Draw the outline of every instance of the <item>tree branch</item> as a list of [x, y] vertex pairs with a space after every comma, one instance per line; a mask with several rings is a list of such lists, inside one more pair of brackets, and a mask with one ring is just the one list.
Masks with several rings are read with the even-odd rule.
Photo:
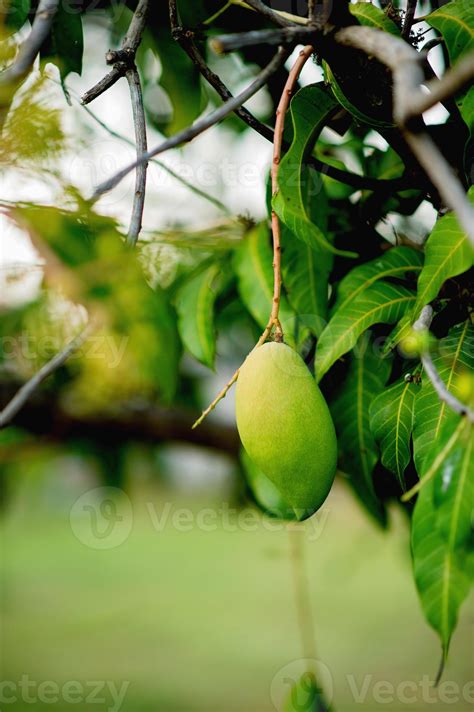
[[117, 51], [109, 51], [106, 55], [106, 62], [113, 65], [112, 70], [92, 88], [83, 95], [82, 100], [82, 104], [88, 104], [98, 97], [114, 85], [121, 77], [126, 76], [128, 70], [133, 69], [134, 66], [136, 53], [140, 44], [142, 36], [146, 26], [149, 4], [149, 0], [140, 0], [131, 21], [127, 33], [122, 41], [121, 50]]
[[[127, 71], [126, 76], [129, 86], [133, 115], [135, 131], [137, 158], [147, 151], [147, 135], [145, 114], [140, 76], [136, 68]], [[148, 164], [144, 163], [137, 166], [134, 199], [132, 215], [127, 238], [128, 245], [135, 246], [142, 228], [142, 223], [146, 193], [147, 170]]]
[[[71, 442], [75, 439], [85, 440], [115, 448], [118, 444], [137, 441], [155, 444], [162, 442], [178, 442], [213, 449], [227, 453], [233, 457], [237, 457], [240, 449], [240, 440], [235, 427], [217, 422], [208, 422], [196, 431], [191, 428], [196, 413], [188, 409], [174, 408], [165, 408], [150, 404], [140, 409], [125, 406], [115, 413], [97, 413], [77, 412], [65, 408], [60, 398], [52, 394], [38, 390], [20, 412], [16, 414], [12, 424], [22, 428], [45, 441]], [[12, 383], [0, 383], [0, 400], [4, 402], [12, 397]]]
[[[354, 26], [339, 30], [334, 37], [338, 43], [361, 50], [375, 57], [392, 70], [394, 89], [393, 94], [394, 104], [393, 115], [404, 136], [406, 142], [447, 206], [455, 212], [472, 246], [474, 246], [474, 209], [467, 198], [462, 185], [449, 164], [427, 133], [420, 130], [420, 122], [413, 120], [419, 118], [427, 105], [426, 97], [420, 88], [424, 81], [423, 63], [424, 57], [401, 39], [382, 31], [368, 27]], [[465, 62], [459, 63], [447, 73], [447, 79], [429, 83], [436, 96], [446, 96], [447, 87], [452, 90], [464, 84], [471, 69], [471, 61], [468, 57]]]
[[260, 0], [245, 0], [246, 4], [270, 21], [281, 27], [293, 26], [293, 22], [286, 17], [276, 12], [266, 5]]
[[410, 34], [414, 19], [416, 11], [417, 5], [417, 0], [407, 0], [407, 7], [403, 26], [402, 33], [402, 37], [408, 41]]
[[40, 0], [32, 26], [31, 32], [21, 46], [17, 56], [12, 65], [0, 74], [0, 85], [2, 86], [20, 81], [26, 76], [31, 69], [42, 46], [49, 34], [59, 5], [59, 0]]
[[41, 384], [45, 380], [55, 371], [65, 364], [69, 358], [86, 340], [90, 332], [90, 327], [86, 327], [83, 331], [70, 342], [61, 352], [56, 355], [47, 363], [27, 382], [21, 387], [15, 395], [0, 413], [0, 430], [6, 427], [15, 417], [31, 397], [35, 391]]
[[[233, 95], [217, 74], [210, 69], [201, 53], [192, 39], [191, 35], [179, 23], [179, 19], [176, 0], [169, 0], [169, 11], [172, 35], [189, 57], [204, 78], [214, 89], [223, 101], [228, 101]], [[374, 178], [357, 175], [329, 165], [322, 161], [313, 157], [305, 157], [305, 163], [313, 169], [341, 182], [360, 190], [386, 190], [393, 192], [407, 187], [408, 182], [406, 178], [379, 180]], [[274, 130], [261, 122], [248, 110], [241, 106], [233, 112], [247, 125], [273, 144]], [[285, 141], [282, 146], [286, 150], [290, 147]], [[270, 30], [274, 34], [278, 34], [278, 30]]]
[[247, 101], [263, 87], [271, 76], [282, 66], [288, 55], [286, 49], [280, 48], [269, 64], [263, 69], [252, 83], [238, 95], [230, 99], [219, 108], [207, 115], [197, 120], [194, 124], [168, 139], [152, 150], [144, 153], [133, 163], [127, 166], [102, 184], [98, 186], [93, 196], [93, 200], [97, 200], [100, 196], [116, 187], [128, 174], [142, 164], [148, 162], [152, 158], [166, 151], [188, 142], [221, 121]]

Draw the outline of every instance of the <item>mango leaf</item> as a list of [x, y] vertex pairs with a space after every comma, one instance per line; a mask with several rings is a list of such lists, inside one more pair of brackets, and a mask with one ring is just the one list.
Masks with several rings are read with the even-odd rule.
[[414, 571], [414, 575], [424, 612], [428, 622], [437, 632], [441, 639], [444, 661], [447, 655], [451, 636], [456, 626], [460, 606], [466, 597], [474, 579], [474, 554], [471, 543], [474, 494], [474, 433], [472, 423], [451, 412], [442, 427], [437, 438], [432, 441], [423, 466], [423, 474], [428, 478], [421, 490], [414, 510], [411, 534]]
[[54, 18], [49, 42], [43, 47], [42, 54], [43, 59], [53, 59], [59, 68], [60, 74], [63, 80], [72, 72], [82, 74], [82, 66], [84, 46], [83, 27], [81, 13], [78, 9], [76, 0], [65, 0], [59, 3], [57, 12]]
[[303, 328], [307, 328], [316, 336], [320, 335], [326, 323], [327, 315], [329, 269], [324, 267], [325, 259], [320, 259], [323, 255], [331, 257], [328, 253], [319, 253], [300, 241], [292, 238], [291, 234], [282, 240], [284, 247], [282, 254], [282, 269], [284, 286], [290, 304], [297, 314]]
[[27, 20], [31, 9], [31, 0], [7, 0], [7, 5], [6, 10], [0, 11], [0, 25], [3, 23], [7, 31], [16, 32], [21, 29]]
[[283, 712], [330, 712], [330, 707], [324, 698], [324, 694], [320, 689], [314, 677], [310, 672], [305, 672], [292, 687], [283, 707]]
[[[157, 40], [157, 48], [162, 68], [159, 84], [168, 95], [172, 108], [172, 115], [165, 117], [156, 115], [153, 111], [151, 106], [147, 105], [148, 112], [157, 129], [168, 135], [172, 135], [192, 124], [206, 106], [206, 98], [202, 88], [201, 78], [198, 70], [178, 44], [172, 38], [168, 28], [159, 32]], [[150, 85], [145, 87], [145, 98], [147, 98]]]
[[[329, 285], [329, 275], [333, 267], [334, 256], [322, 247], [311, 248], [308, 244], [298, 240], [283, 223], [281, 229], [282, 263], [283, 284], [290, 304], [297, 314], [303, 328], [308, 328], [315, 336], [319, 336], [327, 320]], [[328, 229], [328, 204], [324, 188], [320, 183], [318, 193], [314, 196], [311, 187], [314, 183], [314, 171], [312, 175], [308, 175], [305, 183], [306, 187], [305, 206], [306, 211], [312, 222], [316, 225], [326, 234]], [[308, 170], [303, 167], [303, 174]]]
[[315, 367], [317, 382], [321, 379], [338, 359], [354, 347], [359, 336], [372, 325], [379, 323], [389, 324], [398, 320], [415, 301], [416, 297], [414, 293], [402, 286], [379, 280], [370, 286], [333, 315], [328, 325], [324, 330], [319, 339], [316, 355]]
[[[467, 238], [454, 214], [450, 213], [438, 220], [425, 245], [425, 262], [418, 281], [417, 299], [412, 318], [413, 322], [418, 317], [423, 307], [431, 302], [438, 294], [442, 286], [447, 279], [463, 273], [473, 265], [473, 253]], [[474, 187], [468, 192], [472, 202], [474, 199]]]
[[400, 30], [394, 22], [381, 9], [370, 3], [364, 2], [359, 2], [354, 4], [349, 4], [349, 9], [352, 15], [357, 18], [361, 25], [373, 27], [387, 32], [394, 35], [400, 35]]
[[[442, 426], [448, 414], [448, 406], [440, 400], [429, 378], [422, 376], [422, 386], [415, 399], [414, 412], [414, 425], [413, 436], [415, 464], [419, 475], [424, 471], [424, 461], [438, 437]], [[474, 370], [474, 327], [468, 318], [464, 323], [454, 326], [449, 332], [447, 336], [439, 341], [437, 351], [431, 355], [433, 362], [446, 386], [455, 396], [459, 396], [457, 385], [457, 377], [464, 371]]]
[[214, 321], [214, 305], [219, 289], [222, 284], [221, 266], [217, 264], [212, 264], [191, 277], [180, 289], [177, 294], [176, 303], [178, 314], [178, 329], [186, 347], [193, 356], [199, 361], [210, 368], [214, 367], [216, 348], [216, 339]]
[[388, 387], [370, 404], [370, 427], [373, 435], [381, 451], [381, 460], [384, 467], [396, 475], [402, 489], [405, 490], [404, 472], [411, 459], [410, 445], [413, 423], [414, 400], [419, 387], [414, 379], [405, 380], [403, 377]]
[[375, 259], [355, 267], [342, 279], [338, 286], [336, 302], [332, 310], [333, 315], [339, 309], [344, 307], [366, 289], [379, 280], [392, 277], [402, 279], [409, 275], [418, 275], [421, 271], [424, 254], [410, 247], [400, 246], [389, 250]]
[[[425, 261], [418, 280], [416, 302], [410, 312], [403, 317], [390, 336], [385, 346], [385, 351], [391, 350], [409, 333], [411, 326], [419, 316], [423, 307], [437, 297], [441, 288], [446, 280], [463, 273], [470, 269], [473, 263], [473, 253], [466, 236], [459, 224], [457, 218], [453, 213], [449, 213], [438, 220], [425, 245]], [[469, 200], [474, 203], [474, 185], [468, 192]]]
[[292, 99], [290, 109], [293, 125], [294, 138], [291, 146], [281, 162], [278, 177], [278, 191], [273, 197], [273, 208], [280, 219], [296, 237], [315, 249], [322, 249], [337, 254], [354, 257], [355, 253], [337, 250], [327, 239], [320, 228], [310, 218], [307, 211], [308, 186], [315, 192], [322, 190], [322, 181], [319, 176], [315, 178], [314, 172], [302, 169], [304, 159], [311, 151], [318, 136], [338, 106], [334, 99], [322, 83], [308, 86], [300, 90]]
[[474, 49], [474, 6], [471, 0], [456, 0], [446, 4], [426, 17], [426, 22], [440, 32], [445, 42], [448, 52], [451, 64], [454, 64], [460, 56], [468, 53]]
[[351, 356], [351, 363], [346, 377], [337, 396], [330, 406], [336, 429], [342, 469], [350, 475], [350, 482], [359, 497], [371, 515], [381, 524], [385, 524], [385, 514], [383, 506], [376, 496], [372, 477], [374, 468], [378, 458], [378, 449], [370, 428], [369, 411], [372, 400], [381, 393], [390, 373], [390, 359], [381, 357], [375, 353], [370, 343], [361, 340], [357, 348]]
[[[238, 288], [242, 301], [259, 326], [263, 329], [266, 327], [271, 312], [273, 296], [273, 287], [272, 252], [269, 240], [269, 231], [266, 223], [262, 223], [249, 231], [249, 232], [235, 253], [234, 265], [238, 280]], [[285, 333], [285, 337], [291, 344], [291, 335], [295, 320], [295, 316], [284, 296], [282, 296], [280, 307], [280, 319]]]
[[[339, 75], [339, 82], [328, 64], [323, 62], [324, 73], [327, 82], [330, 86], [335, 98], [341, 106], [353, 116], [359, 122], [377, 128], [394, 128], [394, 121], [374, 116], [370, 116], [354, 103], [355, 99], [350, 100], [346, 95], [346, 93], [340, 85], [341, 78]], [[384, 101], [377, 98], [377, 104], [379, 108], [379, 114], [387, 113], [384, 106]]]

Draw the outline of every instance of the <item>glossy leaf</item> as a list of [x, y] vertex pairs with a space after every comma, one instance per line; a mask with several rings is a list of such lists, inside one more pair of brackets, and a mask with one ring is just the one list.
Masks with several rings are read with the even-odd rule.
[[411, 457], [410, 445], [413, 423], [414, 400], [419, 387], [415, 380], [406, 380], [402, 378], [383, 390], [375, 399], [370, 406], [370, 427], [373, 435], [381, 451], [381, 461], [384, 467], [396, 475], [402, 489], [405, 490], [404, 472], [410, 461]]
[[[441, 428], [449, 412], [448, 406], [440, 400], [429, 378], [422, 375], [422, 386], [415, 399], [414, 412], [414, 425], [413, 436], [415, 465], [420, 476], [424, 469], [423, 463], [430, 451], [434, 442], [438, 439]], [[458, 396], [457, 378], [462, 372], [474, 369], [474, 326], [467, 319], [464, 323], [454, 326], [446, 337], [439, 341], [437, 349], [432, 355], [434, 365], [449, 391]]]
[[394, 35], [400, 35], [400, 30], [397, 26], [394, 21], [390, 19], [384, 11], [368, 2], [357, 2], [357, 3], [349, 5], [350, 12], [360, 23], [362, 25], [373, 27], [384, 31]]
[[330, 406], [338, 437], [342, 469], [349, 475], [351, 484], [369, 512], [381, 523], [385, 522], [384, 510], [375, 493], [372, 476], [378, 457], [378, 448], [370, 427], [370, 406], [374, 399], [381, 393], [390, 373], [390, 359], [380, 357], [373, 349], [371, 344], [361, 340], [356, 351], [352, 354], [349, 370], [337, 396]]
[[[387, 351], [392, 349], [409, 333], [411, 326], [419, 316], [423, 307], [437, 297], [446, 280], [463, 273], [470, 269], [473, 263], [473, 251], [454, 213], [449, 213], [438, 220], [425, 245], [425, 261], [418, 280], [416, 302], [410, 312], [403, 317], [390, 336], [385, 347]], [[474, 203], [474, 187], [470, 188], [468, 195], [470, 200]]]
[[460, 56], [474, 50], [474, 6], [471, 0], [455, 0], [444, 5], [440, 8], [432, 13], [426, 18], [426, 22], [440, 32], [446, 44], [451, 64], [454, 64]]
[[378, 323], [390, 324], [398, 320], [416, 300], [414, 293], [402, 286], [381, 281], [373, 284], [335, 313], [321, 335], [317, 348], [315, 365], [316, 377], [318, 382], [339, 358], [354, 347], [360, 335], [371, 326]]
[[[268, 322], [272, 307], [273, 293], [273, 285], [272, 252], [269, 239], [269, 231], [266, 223], [263, 223], [250, 230], [235, 254], [235, 269], [238, 279], [238, 288], [242, 301], [259, 326], [264, 329]], [[294, 323], [295, 317], [286, 300], [283, 296], [280, 305], [280, 318], [285, 334], [291, 340], [291, 333]]]
[[[418, 281], [417, 300], [412, 319], [416, 319], [424, 306], [432, 301], [438, 294], [442, 286], [447, 279], [463, 273], [473, 265], [473, 253], [466, 236], [454, 214], [450, 213], [438, 220], [425, 245], [425, 262]], [[474, 188], [471, 188], [470, 193], [471, 200], [474, 199]]]
[[474, 434], [472, 424], [451, 412], [442, 427], [437, 438], [433, 440], [423, 465], [423, 475], [428, 478], [421, 490], [414, 510], [412, 528], [412, 547], [415, 579], [425, 615], [429, 623], [439, 633], [445, 659], [447, 654], [451, 637], [457, 623], [459, 608], [466, 597], [474, 579], [474, 553], [470, 544], [474, 494]]
[[279, 190], [273, 198], [273, 208], [280, 219], [296, 237], [314, 249], [322, 249], [334, 253], [354, 257], [354, 253], [337, 250], [328, 240], [320, 228], [308, 215], [308, 192], [310, 188], [315, 194], [322, 189], [322, 179], [312, 171], [303, 170], [303, 160], [311, 151], [318, 136], [331, 116], [337, 108], [337, 103], [322, 83], [303, 88], [294, 97], [290, 106], [294, 136], [292, 144], [281, 162], [278, 178]]
[[408, 274], [413, 280], [421, 271], [423, 260], [423, 254], [419, 251], [403, 245], [389, 250], [377, 258], [353, 268], [343, 279], [338, 286], [336, 302], [332, 310], [333, 315], [339, 309], [343, 308], [374, 283], [385, 278], [404, 279]]
[[220, 265], [214, 263], [196, 275], [192, 276], [181, 288], [178, 293], [176, 303], [179, 318], [178, 326], [181, 337], [186, 347], [193, 356], [199, 361], [210, 368], [214, 367], [216, 348], [216, 339], [214, 321], [214, 304], [218, 293], [220, 269]]

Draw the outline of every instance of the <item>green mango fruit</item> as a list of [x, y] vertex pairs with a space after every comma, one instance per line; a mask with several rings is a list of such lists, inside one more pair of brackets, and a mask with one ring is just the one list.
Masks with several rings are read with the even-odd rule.
[[241, 368], [236, 389], [236, 413], [237, 425], [242, 443], [250, 458], [279, 491], [283, 500], [291, 506], [299, 520], [307, 518], [321, 506], [329, 493], [335, 476], [337, 461], [337, 443], [334, 427], [329, 410], [322, 394], [302, 359], [294, 350], [282, 343], [271, 342], [258, 347], [251, 352]]

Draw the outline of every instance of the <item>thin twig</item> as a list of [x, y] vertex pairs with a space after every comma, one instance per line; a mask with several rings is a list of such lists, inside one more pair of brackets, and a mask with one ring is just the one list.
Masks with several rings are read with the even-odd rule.
[[[126, 76], [129, 86], [134, 122], [137, 158], [147, 151], [147, 137], [146, 122], [141, 83], [138, 70], [135, 68], [127, 71]], [[147, 170], [147, 162], [137, 166], [134, 199], [131, 220], [127, 237], [128, 245], [135, 246], [142, 228], [142, 224], [146, 192]]]
[[114, 85], [121, 77], [125, 76], [129, 69], [133, 69], [136, 53], [140, 44], [146, 25], [149, 5], [149, 0], [140, 0], [134, 13], [127, 32], [122, 42], [121, 50], [117, 52], [109, 51], [106, 56], [108, 63], [114, 65], [111, 71], [92, 88], [83, 95], [82, 100], [83, 104], [88, 104], [98, 97]]
[[100, 196], [116, 187], [127, 175], [141, 164], [148, 162], [154, 157], [166, 151], [188, 142], [218, 123], [247, 101], [263, 87], [271, 76], [282, 66], [288, 55], [286, 49], [280, 48], [269, 64], [261, 71], [253, 82], [237, 96], [230, 99], [218, 109], [199, 119], [191, 126], [169, 138], [157, 147], [141, 155], [139, 159], [126, 167], [97, 187], [92, 200], [97, 200]]
[[5, 428], [13, 419], [23, 407], [43, 381], [47, 379], [51, 374], [65, 364], [72, 354], [80, 348], [87, 338], [91, 330], [91, 326], [87, 326], [84, 330], [69, 343], [61, 352], [56, 355], [47, 363], [27, 382], [21, 387], [12, 399], [0, 413], [0, 429]]
[[[434, 364], [428, 349], [421, 354], [421, 359], [424, 369], [430, 380], [441, 401], [445, 402], [452, 410], [466, 417], [472, 422], [474, 422], [474, 411], [470, 409], [467, 405], [461, 402], [449, 391]], [[414, 331], [422, 333], [428, 332], [433, 316], [433, 310], [431, 306], [427, 304], [423, 309], [418, 319], [413, 326]]]
[[286, 17], [281, 14], [276, 12], [266, 5], [260, 0], [245, 0], [246, 4], [256, 11], [264, 17], [280, 27], [284, 27], [293, 25], [293, 22]]
[[[278, 191], [278, 175], [281, 158], [283, 137], [286, 116], [293, 93], [302, 69], [314, 50], [311, 45], [307, 45], [300, 53], [289, 74], [276, 111], [273, 157], [271, 170], [272, 192], [273, 198]], [[276, 326], [277, 337], [282, 340], [283, 334], [279, 319], [279, 312], [282, 280], [281, 275], [281, 228], [279, 219], [276, 213], [272, 208], [271, 218], [273, 242], [273, 255], [274, 287], [272, 309], [269, 323]]]
[[[449, 164], [427, 133], [420, 129], [420, 116], [429, 104], [420, 86], [424, 83], [423, 61], [425, 57], [397, 36], [369, 27], [354, 26], [342, 29], [336, 33], [335, 38], [338, 43], [359, 49], [374, 57], [389, 67], [393, 73], [394, 95], [394, 118], [403, 133], [406, 142], [429, 178], [438, 191], [446, 206], [454, 211], [473, 248], [474, 246], [474, 209], [466, 196], [462, 185]], [[429, 82], [436, 99], [441, 96], [446, 97], [445, 87], [452, 91], [466, 82], [466, 76], [471, 70], [471, 59], [456, 64], [446, 75], [447, 79]]]
[[[277, 179], [282, 147], [282, 140], [286, 115], [292, 94], [299, 78], [302, 68], [313, 52], [313, 46], [307, 46], [300, 53], [288, 76], [276, 113], [276, 121], [274, 137], [274, 145], [272, 167], [272, 190], [274, 195], [278, 188]], [[272, 209], [273, 262], [274, 286], [272, 304], [269, 321], [252, 352], [257, 348], [263, 345], [275, 327], [276, 340], [282, 341], [283, 334], [279, 318], [279, 313], [281, 290], [281, 244], [280, 223], [276, 214]], [[238, 378], [240, 371], [240, 367], [212, 402], [195, 422], [193, 428], [198, 427], [209, 414], [226, 395]]]
[[[233, 214], [221, 201], [205, 192], [195, 185], [188, 181], [177, 173], [165, 163], [157, 159], [151, 159], [151, 163], [155, 164], [167, 173], [174, 179], [196, 195], [206, 200], [224, 213], [229, 217]], [[126, 136], [116, 131], [96, 115], [87, 105], [83, 105], [79, 96], [74, 90], [69, 89], [70, 95], [81, 105], [83, 110], [105, 131], [111, 136], [135, 148], [135, 143]], [[60, 85], [60, 82], [48, 76], [49, 80]]]
[[26, 76], [33, 66], [36, 59], [43, 45], [51, 30], [52, 25], [59, 6], [59, 0], [40, 0], [32, 26], [31, 32], [21, 46], [16, 59], [10, 67], [0, 74], [0, 85], [10, 84], [20, 81]]
[[246, 32], [241, 32], [218, 35], [211, 39], [210, 44], [213, 50], [218, 54], [226, 54], [246, 47], [250, 47], [265, 44], [269, 45], [292, 44], [296, 44], [308, 41], [314, 37], [315, 31], [314, 27], [287, 26], [281, 29], [273, 29], [253, 30]]
[[417, 6], [417, 0], [407, 0], [407, 5], [405, 17], [402, 32], [402, 37], [407, 40], [409, 39], [411, 30], [413, 23]]

